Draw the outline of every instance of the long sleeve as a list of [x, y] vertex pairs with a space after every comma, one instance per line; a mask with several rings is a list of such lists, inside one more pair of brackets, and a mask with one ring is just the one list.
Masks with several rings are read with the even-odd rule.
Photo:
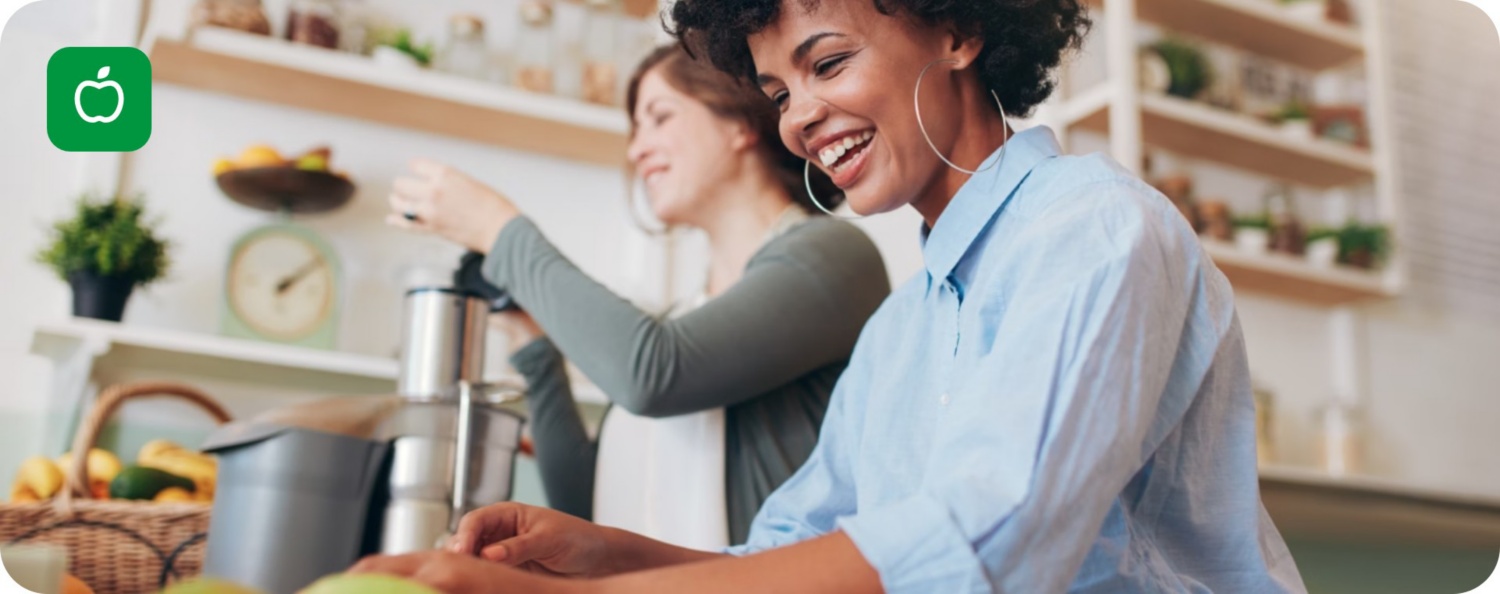
[[[960, 336], [958, 340], [979, 340], [989, 351], [969, 378], [943, 396], [944, 413], [937, 418], [931, 451], [943, 457], [912, 495], [877, 509], [864, 509], [838, 522], [881, 575], [888, 592], [1062, 592], [1068, 589], [1123, 490], [1191, 400], [1192, 390], [1173, 390], [1174, 401], [1162, 401], [1169, 377], [1186, 358], [1214, 355], [1180, 349], [1191, 296], [1191, 268], [1185, 265], [1183, 240], [1164, 229], [1167, 223], [1142, 207], [1143, 200], [1123, 199], [1104, 203], [1112, 212], [1099, 213], [1100, 201], [1078, 201], [1032, 223], [1006, 249], [1041, 255], [1006, 273], [1005, 282], [1017, 288], [1004, 303], [963, 303], [996, 316], [991, 334]], [[1093, 187], [1096, 192], [1120, 191], [1120, 186]], [[1218, 336], [1208, 336], [1198, 344], [1217, 344]]]
[[562, 355], [546, 337], [534, 341], [514, 354], [510, 359], [512, 364], [525, 378], [528, 384], [527, 401], [530, 413], [529, 419], [544, 490], [551, 508], [588, 520], [592, 520], [597, 442], [590, 438], [574, 400]]
[[688, 413], [739, 403], [846, 357], [861, 326], [889, 291], [879, 254], [867, 237], [851, 226], [833, 221], [812, 221], [794, 230], [755, 256], [740, 282], [702, 307], [676, 319], [658, 319], [636, 308], [581, 272], [552, 245], [528, 219], [518, 218], [503, 229], [485, 263], [485, 274], [491, 282], [510, 291], [520, 305], [532, 315], [556, 345], [618, 405], [635, 414], [662, 417]]

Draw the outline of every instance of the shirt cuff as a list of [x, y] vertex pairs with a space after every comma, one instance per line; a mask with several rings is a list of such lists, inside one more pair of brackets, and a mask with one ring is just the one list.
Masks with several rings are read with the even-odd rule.
[[510, 282], [510, 261], [521, 251], [516, 248], [531, 241], [533, 236], [541, 236], [540, 231], [530, 219], [524, 216], [517, 216], [507, 223], [496, 237], [482, 267], [482, 272], [488, 282], [500, 288], [507, 289]]
[[836, 525], [846, 533], [866, 560], [878, 571], [886, 594], [943, 592], [989, 594], [992, 588], [971, 543], [958, 530], [946, 507], [927, 496], [919, 495], [898, 503], [838, 519]]
[[509, 360], [512, 366], [523, 376], [529, 380], [549, 372], [552, 366], [558, 363], [562, 355], [549, 338], [544, 336], [535, 339], [519, 350], [512, 354]]

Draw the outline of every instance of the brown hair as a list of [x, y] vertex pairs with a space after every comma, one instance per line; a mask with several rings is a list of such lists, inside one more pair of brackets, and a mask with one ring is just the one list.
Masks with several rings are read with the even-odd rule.
[[[809, 198], [804, 180], [805, 161], [788, 150], [779, 140], [779, 109], [763, 92], [738, 79], [693, 58], [678, 43], [658, 47], [639, 64], [629, 82], [626, 94], [626, 109], [631, 118], [631, 136], [636, 132], [634, 114], [637, 106], [640, 84], [648, 72], [659, 71], [665, 81], [675, 89], [702, 103], [717, 116], [743, 123], [757, 135], [762, 156], [793, 201], [809, 213], [822, 214]], [[813, 167], [810, 177], [812, 188], [819, 202], [831, 210], [843, 203], [844, 195], [821, 170]]]

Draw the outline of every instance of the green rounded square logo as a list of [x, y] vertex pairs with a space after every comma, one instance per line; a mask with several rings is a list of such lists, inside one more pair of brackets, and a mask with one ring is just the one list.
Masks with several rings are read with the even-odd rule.
[[72, 152], [131, 152], [143, 147], [151, 136], [152, 116], [152, 76], [149, 58], [136, 47], [68, 47], [56, 51], [49, 60], [47, 71], [47, 129], [50, 140], [59, 149]]

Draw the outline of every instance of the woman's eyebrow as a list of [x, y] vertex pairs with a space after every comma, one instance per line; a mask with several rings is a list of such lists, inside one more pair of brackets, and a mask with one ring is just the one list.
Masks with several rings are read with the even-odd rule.
[[[810, 36], [797, 46], [792, 53], [792, 61], [793, 65], [799, 65], [806, 61], [807, 57], [820, 41], [830, 38], [844, 38], [843, 34], [831, 32], [820, 32]], [[779, 80], [775, 75], [757, 74], [757, 85], [765, 86]]]
[[845, 37], [842, 34], [830, 32], [821, 32], [810, 36], [796, 47], [792, 54], [792, 60], [794, 64], [800, 64], [805, 61], [808, 55], [817, 44], [819, 42], [827, 38], [838, 37]]

